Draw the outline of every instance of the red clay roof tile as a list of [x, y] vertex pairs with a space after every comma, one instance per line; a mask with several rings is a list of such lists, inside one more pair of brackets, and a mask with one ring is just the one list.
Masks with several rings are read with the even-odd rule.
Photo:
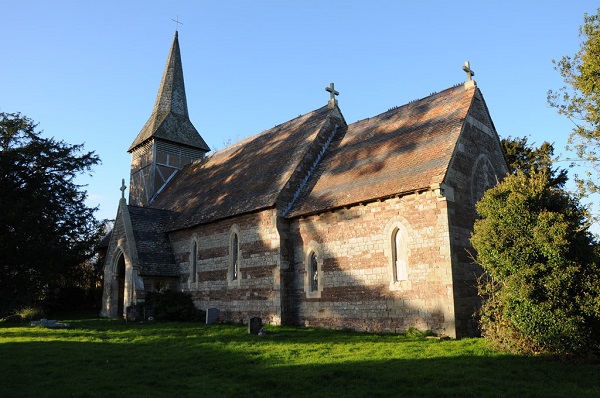
[[277, 198], [312, 142], [332, 111], [325, 106], [314, 111], [291, 120], [215, 153], [200, 162], [194, 162], [179, 172], [151, 206], [170, 210], [180, 214], [170, 225], [168, 229], [180, 229], [274, 206]]
[[[293, 217], [427, 188], [443, 180], [476, 89], [459, 85], [381, 114], [341, 128], [287, 216]], [[282, 124], [213, 154], [203, 161], [193, 163], [180, 171], [151, 206], [169, 210], [179, 215], [168, 225], [170, 230], [185, 228], [274, 206], [278, 196], [331, 113], [330, 109], [324, 107]]]
[[476, 88], [467, 89], [460, 85], [373, 117], [349, 125], [344, 135], [334, 142], [314, 174], [312, 180], [287, 216], [292, 217], [314, 213], [338, 207], [372, 200], [425, 188], [432, 184], [442, 183]]

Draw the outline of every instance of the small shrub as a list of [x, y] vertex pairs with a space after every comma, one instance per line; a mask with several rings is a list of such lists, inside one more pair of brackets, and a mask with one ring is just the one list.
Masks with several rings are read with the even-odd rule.
[[203, 319], [202, 315], [203, 311], [198, 310], [194, 305], [191, 294], [184, 292], [179, 292], [171, 290], [167, 290], [159, 292], [151, 292], [147, 293], [146, 298], [145, 305], [153, 308], [155, 320], [181, 321], [198, 321]]
[[28, 322], [33, 320], [37, 320], [42, 319], [44, 315], [43, 311], [39, 308], [35, 307], [24, 307], [14, 312], [14, 317], [8, 317], [12, 320], [18, 319], [22, 322]]

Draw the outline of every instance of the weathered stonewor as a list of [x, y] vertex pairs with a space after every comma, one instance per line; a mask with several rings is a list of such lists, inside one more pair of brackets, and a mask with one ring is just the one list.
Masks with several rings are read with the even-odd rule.
[[334, 97], [340, 93], [329, 85], [330, 103], [205, 157], [208, 148], [188, 118], [178, 40], [175, 36], [152, 115], [129, 149], [132, 154], [130, 204], [121, 198], [112, 234], [106, 239], [105, 284], [102, 312], [103, 316], [122, 316], [127, 306], [143, 304], [147, 292], [174, 289], [190, 293], [197, 308], [219, 308], [219, 321], [246, 323], [252, 318], [261, 318], [264, 323], [298, 325], [399, 333], [413, 327], [455, 337], [477, 334], [474, 314], [479, 304], [475, 283], [482, 270], [473, 264], [469, 241], [473, 228], [476, 201], [508, 173], [500, 141], [469, 64], [465, 64], [467, 82], [348, 125]]
[[[261, 317], [266, 323], [280, 324], [279, 266], [278, 245], [279, 240], [275, 222], [274, 209], [242, 216], [233, 220], [226, 220], [184, 231], [175, 232], [171, 235], [176, 261], [180, 267], [180, 289], [190, 291], [196, 305], [200, 308], [215, 307], [228, 310], [220, 313], [220, 320], [224, 322], [246, 323], [250, 317]], [[239, 235], [239, 253], [240, 261], [238, 279], [232, 280], [230, 272], [230, 239], [233, 232]], [[198, 241], [197, 282], [190, 282], [190, 240]]]

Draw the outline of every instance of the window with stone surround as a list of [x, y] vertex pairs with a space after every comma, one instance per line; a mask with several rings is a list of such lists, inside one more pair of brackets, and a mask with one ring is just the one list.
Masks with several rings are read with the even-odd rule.
[[393, 271], [393, 281], [398, 282], [404, 281], [408, 279], [407, 260], [407, 255], [406, 240], [403, 235], [399, 228], [395, 228], [392, 233], [391, 242], [391, 248]]
[[197, 282], [197, 269], [198, 249], [198, 245], [196, 240], [194, 239], [192, 242], [192, 246], [190, 252], [190, 275], [189, 280], [192, 284], [193, 283]]
[[323, 261], [318, 245], [314, 242], [311, 242], [308, 246], [305, 258], [305, 276], [304, 284], [306, 296], [308, 298], [320, 298], [323, 287], [324, 277], [322, 269]]
[[309, 270], [309, 289], [311, 293], [317, 291], [318, 291], [319, 281], [319, 276], [317, 258], [316, 253], [312, 252], [310, 257]]
[[229, 252], [228, 269], [228, 273], [227, 277], [229, 285], [235, 286], [239, 286], [240, 282], [242, 278], [241, 270], [242, 252], [240, 249], [240, 239], [241, 235], [239, 227], [237, 225], [233, 225], [230, 230], [229, 241]]
[[231, 248], [232, 252], [232, 280], [236, 280], [238, 279], [239, 269], [239, 238], [236, 232], [233, 235]]

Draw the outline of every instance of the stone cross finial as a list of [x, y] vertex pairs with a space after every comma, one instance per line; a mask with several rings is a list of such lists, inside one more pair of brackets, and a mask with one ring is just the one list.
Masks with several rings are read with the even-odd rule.
[[324, 89], [330, 93], [330, 100], [335, 100], [335, 96], [339, 95], [339, 92], [334, 89], [334, 83], [330, 83], [330, 86]]
[[125, 186], [124, 179], [122, 179], [122, 187], [121, 185], [120, 189], [122, 193], [122, 199], [124, 199], [124, 194], [127, 187]]
[[334, 89], [334, 83], [330, 83], [330, 86], [324, 89], [330, 93], [330, 99], [328, 103], [328, 105], [331, 109], [332, 108], [337, 104], [337, 99], [336, 101], [335, 96], [339, 95], [339, 92]]
[[467, 74], [467, 80], [470, 81], [472, 80], [472, 76], [476, 75], [475, 74], [474, 71], [470, 68], [470, 64], [467, 60], [462, 68]]
[[473, 70], [470, 68], [470, 64], [467, 60], [462, 68], [467, 74], [467, 80], [465, 83], [465, 87], [469, 87], [475, 85], [475, 81], [472, 78], [475, 74]]

